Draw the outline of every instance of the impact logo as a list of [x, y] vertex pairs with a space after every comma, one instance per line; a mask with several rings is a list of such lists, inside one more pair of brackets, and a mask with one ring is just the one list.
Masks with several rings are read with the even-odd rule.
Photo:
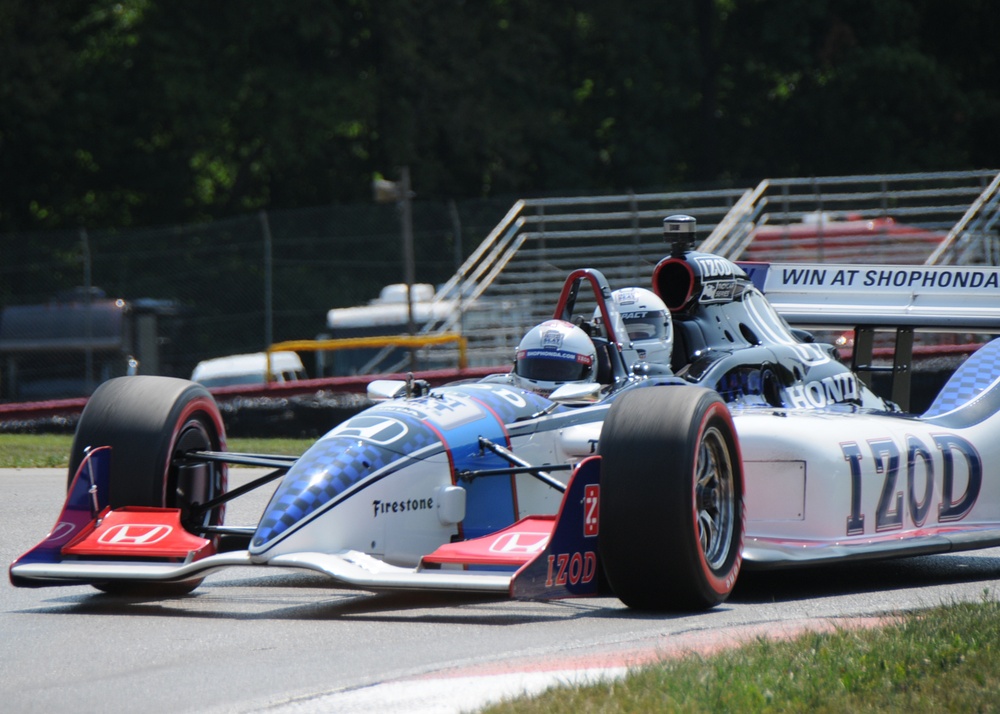
[[842, 374], [825, 378], [821, 380], [788, 387], [785, 391], [787, 406], [795, 408], [821, 408], [831, 404], [841, 403], [858, 399], [859, 393], [857, 381], [853, 374]]
[[736, 293], [736, 283], [734, 280], [718, 281], [719, 282], [705, 283], [700, 298], [700, 303], [726, 302], [731, 301]]

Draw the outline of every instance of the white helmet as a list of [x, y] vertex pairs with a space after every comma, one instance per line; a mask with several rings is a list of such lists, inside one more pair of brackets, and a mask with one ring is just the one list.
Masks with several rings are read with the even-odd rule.
[[[672, 319], [665, 304], [652, 290], [636, 287], [625, 287], [612, 293], [633, 345], [641, 359], [651, 363], [670, 365], [673, 339]], [[599, 309], [594, 314], [595, 321], [600, 321]]]
[[549, 320], [534, 327], [526, 334], [518, 345], [514, 370], [514, 382], [519, 386], [545, 396], [563, 384], [572, 383], [587, 383], [595, 381], [596, 349], [590, 338], [581, 328], [563, 320]]

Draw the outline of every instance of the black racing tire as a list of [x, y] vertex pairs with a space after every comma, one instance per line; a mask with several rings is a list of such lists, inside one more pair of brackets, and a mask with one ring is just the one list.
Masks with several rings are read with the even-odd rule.
[[[181, 464], [178, 457], [185, 452], [195, 450], [223, 451], [227, 448], [224, 424], [214, 397], [202, 386], [186, 380], [153, 376], [132, 376], [112, 379], [101, 384], [87, 402], [77, 427], [71, 450], [68, 478], [71, 482], [89, 447], [111, 446], [108, 504], [113, 508], [132, 506], [180, 508], [182, 522], [189, 531], [197, 532], [200, 526], [222, 525], [225, 507], [221, 506], [205, 514], [194, 516], [190, 506], [224, 494], [227, 483], [227, 466], [213, 463]], [[94, 584], [100, 589], [110, 592], [129, 594], [139, 593], [182, 594], [198, 586], [200, 579], [179, 583], [147, 584], [120, 582]]]
[[601, 460], [600, 553], [604, 571], [614, 594], [631, 608], [655, 611], [693, 611], [711, 608], [729, 597], [741, 567], [744, 526], [744, 478], [737, 437], [729, 410], [715, 391], [692, 386], [645, 387], [622, 393], [614, 402], [603, 425], [599, 445]]

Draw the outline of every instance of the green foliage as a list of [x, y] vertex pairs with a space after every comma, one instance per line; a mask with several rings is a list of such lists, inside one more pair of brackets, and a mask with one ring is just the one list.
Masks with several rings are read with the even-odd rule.
[[637, 0], [625, 6], [603, 3], [540, 3], [527, 0], [366, 0], [278, 2], [123, 0], [7, 0], [0, 9], [0, 169], [6, 189], [0, 199], [0, 233], [56, 228], [131, 226], [188, 223], [268, 210], [369, 201], [371, 176], [410, 165], [418, 197], [440, 200], [577, 191], [649, 190], [687, 184], [778, 176], [973, 168], [998, 164], [1000, 103], [995, 87], [999, 16], [985, 0], [849, 2], [825, 0], [686, 0], [670, 3]]

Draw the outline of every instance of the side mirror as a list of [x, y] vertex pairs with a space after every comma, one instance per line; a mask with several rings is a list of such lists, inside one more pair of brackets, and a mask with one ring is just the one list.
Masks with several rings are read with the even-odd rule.
[[384, 401], [405, 395], [406, 391], [406, 382], [403, 380], [375, 380], [368, 384], [366, 390], [368, 398], [374, 401]]
[[551, 401], [563, 404], [586, 404], [595, 402], [600, 399], [602, 386], [599, 382], [577, 384], [574, 383], [563, 385], [554, 390], [548, 397]]

